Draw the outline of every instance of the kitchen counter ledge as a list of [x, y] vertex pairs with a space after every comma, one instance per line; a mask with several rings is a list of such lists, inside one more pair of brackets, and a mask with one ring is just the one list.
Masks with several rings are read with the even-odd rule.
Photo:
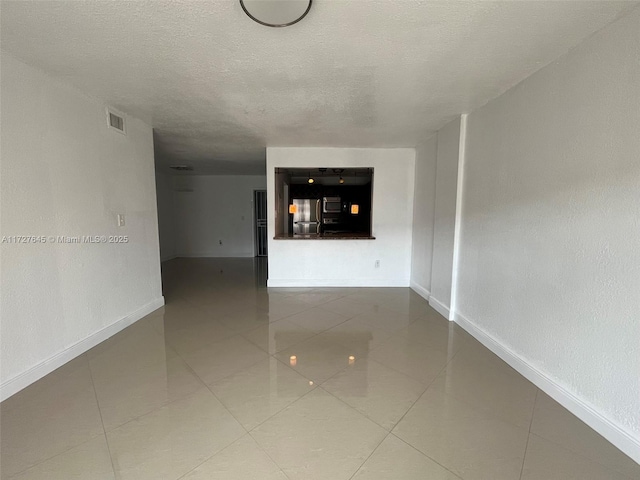
[[375, 240], [375, 237], [369, 235], [364, 233], [342, 233], [330, 234], [326, 233], [324, 234], [304, 235], [300, 235], [292, 236], [294, 235], [284, 236], [275, 236], [273, 240]]

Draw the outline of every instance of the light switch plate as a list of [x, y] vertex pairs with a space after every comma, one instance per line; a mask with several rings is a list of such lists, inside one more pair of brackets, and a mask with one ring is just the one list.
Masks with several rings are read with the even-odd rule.
[[124, 214], [118, 214], [117, 217], [117, 223], [119, 227], [121, 227], [125, 226], [125, 218]]

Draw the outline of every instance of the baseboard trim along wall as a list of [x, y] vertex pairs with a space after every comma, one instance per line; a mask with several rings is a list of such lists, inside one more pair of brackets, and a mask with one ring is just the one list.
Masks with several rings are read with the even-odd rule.
[[428, 297], [429, 305], [442, 315], [447, 319], [450, 320], [450, 309], [444, 304], [431, 295]]
[[426, 300], [429, 301], [429, 299], [431, 295], [430, 291], [417, 283], [411, 280], [410, 284], [410, 288], [415, 291], [415, 292]]
[[454, 321], [486, 347], [498, 356], [518, 372], [584, 422], [636, 462], [640, 464], [640, 439], [602, 415], [597, 409], [567, 390], [543, 372], [532, 365], [525, 359], [504, 345], [498, 340], [456, 311]]
[[98, 331], [22, 373], [0, 385], [0, 401], [3, 401], [75, 358], [139, 320], [164, 305], [164, 297], [160, 297], [148, 303], [112, 324]]
[[175, 254], [174, 258], [180, 257], [181, 258], [252, 258], [256, 255], [253, 251], [249, 252], [245, 251], [239, 252], [216, 252], [211, 252], [182, 253]]
[[267, 279], [267, 286], [276, 288], [281, 287], [409, 287], [409, 281], [390, 281], [387, 279], [338, 279], [334, 280], [330, 279]]

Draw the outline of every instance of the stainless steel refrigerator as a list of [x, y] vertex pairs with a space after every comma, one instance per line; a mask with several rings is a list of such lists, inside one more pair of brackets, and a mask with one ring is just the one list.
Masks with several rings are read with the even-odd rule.
[[320, 199], [293, 199], [294, 210], [293, 217], [293, 235], [317, 235], [320, 233], [321, 211], [321, 203]]

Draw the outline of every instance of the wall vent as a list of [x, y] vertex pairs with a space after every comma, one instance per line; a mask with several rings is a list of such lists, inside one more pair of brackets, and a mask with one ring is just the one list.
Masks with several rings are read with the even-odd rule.
[[123, 115], [111, 109], [107, 108], [107, 123], [109, 128], [113, 129], [119, 133], [126, 134], [125, 125], [125, 120]]

